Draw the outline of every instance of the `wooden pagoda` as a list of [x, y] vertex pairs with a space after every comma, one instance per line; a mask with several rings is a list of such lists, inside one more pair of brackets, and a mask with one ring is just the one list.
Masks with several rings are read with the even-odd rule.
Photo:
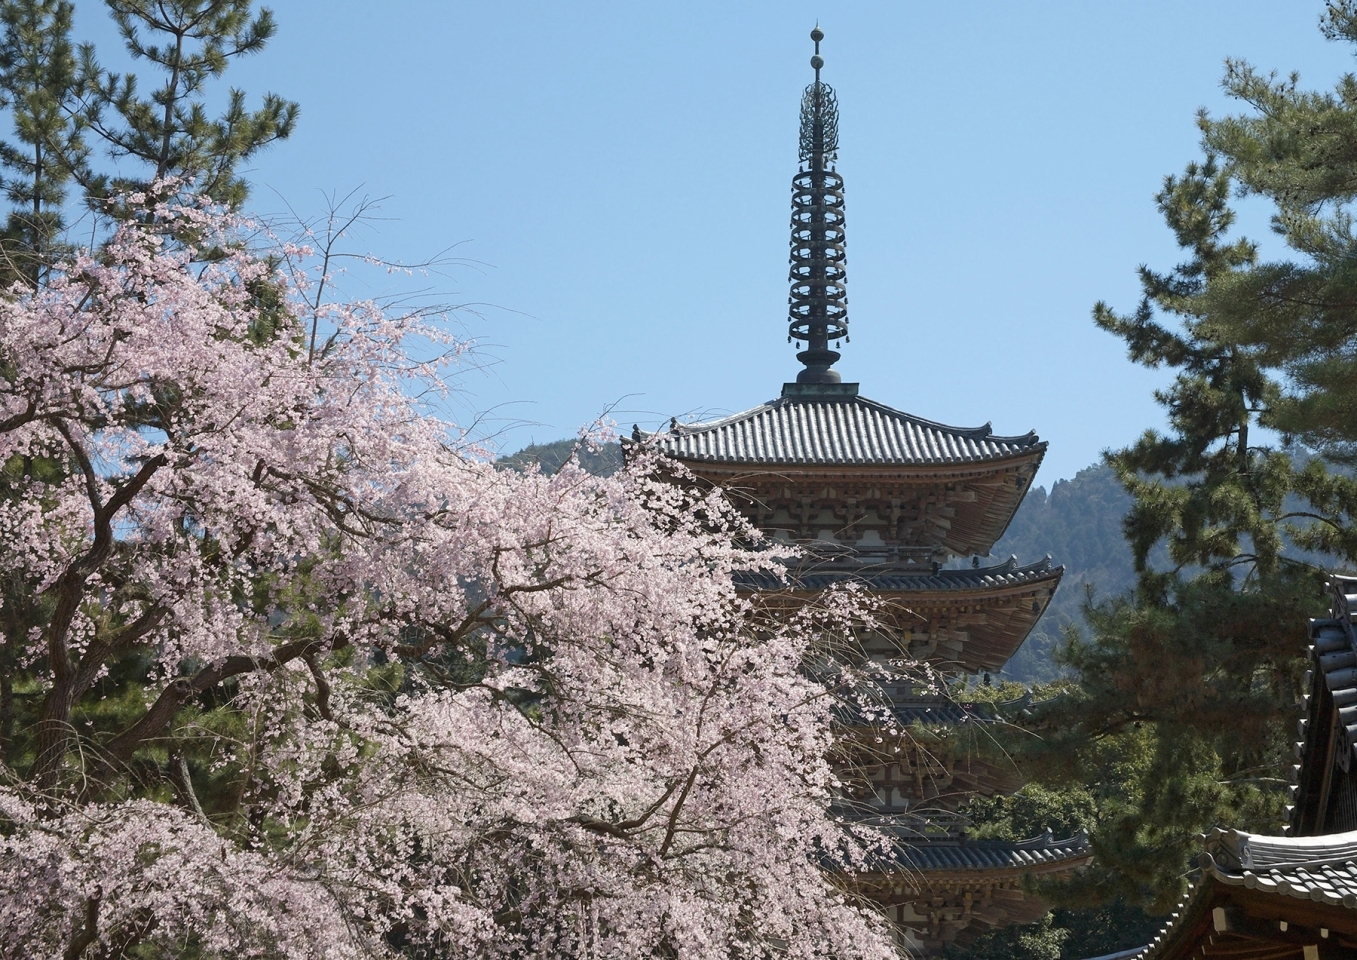
[[[980, 566], [1008, 525], [1037, 471], [1047, 446], [1034, 433], [998, 437], [988, 426], [956, 429], [866, 399], [832, 367], [841, 356], [829, 344], [848, 338], [842, 177], [835, 171], [838, 119], [835, 92], [820, 80], [819, 29], [813, 32], [815, 79], [802, 96], [799, 169], [793, 181], [789, 334], [804, 367], [778, 398], [722, 420], [672, 426], [656, 434], [632, 434], [683, 464], [699, 482], [716, 485], [765, 535], [800, 545], [803, 559], [787, 579], [751, 577], [740, 585], [768, 607], [792, 609], [838, 584], [853, 582], [882, 601], [879, 628], [861, 639], [863, 657], [915, 659], [951, 675], [996, 671], [1013, 655], [1048, 605], [1063, 571], [1049, 560]], [[845, 716], [840, 739], [845, 811], [880, 825], [898, 840], [894, 854], [858, 883], [897, 923], [902, 945], [916, 955], [940, 951], [945, 942], [967, 942], [990, 927], [1038, 919], [1047, 908], [1023, 892], [1023, 876], [1072, 869], [1090, 860], [1086, 841], [1045, 836], [1018, 843], [967, 840], [959, 808], [974, 794], [1010, 793], [1022, 786], [1009, 763], [986, 748], [985, 726], [1000, 719], [994, 710], [959, 704], [904, 683], [887, 691], [899, 734], [891, 743]], [[978, 558], [954, 570], [959, 558]]]

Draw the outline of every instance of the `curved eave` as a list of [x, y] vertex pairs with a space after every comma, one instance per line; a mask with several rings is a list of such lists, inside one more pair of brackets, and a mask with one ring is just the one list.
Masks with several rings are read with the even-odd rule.
[[1091, 863], [1093, 854], [1086, 838], [1081, 834], [1066, 840], [1054, 840], [1049, 835], [1032, 840], [1016, 842], [953, 840], [922, 840], [900, 845], [888, 861], [877, 864], [858, 876], [869, 877], [912, 878], [921, 888], [952, 878], [975, 880], [979, 875], [1016, 877], [1069, 871]]
[[736, 588], [767, 591], [789, 590], [795, 593], [817, 594], [838, 585], [852, 584], [876, 595], [894, 595], [916, 597], [964, 597], [984, 595], [999, 595], [1008, 590], [1017, 590], [1050, 581], [1058, 581], [1063, 574], [1064, 567], [1055, 565], [1049, 556], [1029, 564], [1019, 564], [1016, 558], [988, 567], [945, 569], [929, 572], [915, 568], [859, 561], [841, 566], [832, 561], [808, 564], [788, 571], [786, 584], [770, 574], [742, 574]]
[[[1350, 627], [1340, 618], [1322, 618], [1309, 621], [1307, 656], [1311, 664], [1307, 689], [1302, 695], [1300, 720], [1296, 729], [1300, 739], [1294, 744], [1299, 763], [1293, 765], [1286, 828], [1288, 834], [1311, 832], [1316, 826], [1330, 765], [1343, 758], [1336, 753], [1354, 752], [1354, 725], [1357, 719], [1357, 670], [1352, 669], [1354, 658]], [[1328, 710], [1333, 711], [1337, 723], [1331, 725]]]
[[[965, 641], [941, 641], [935, 650], [916, 654], [937, 666], [973, 672], [997, 672], [1015, 654], [1048, 606], [1064, 572], [1063, 566], [1053, 566], [1048, 560], [1024, 567], [1005, 565], [983, 571], [941, 571], [937, 574], [894, 574], [864, 571], [818, 572], [801, 573], [787, 585], [774, 586], [771, 576], [766, 585], [737, 582], [737, 590], [765, 593], [773, 602], [806, 603], [837, 584], [855, 583], [884, 603], [877, 613], [879, 619], [906, 634], [941, 616], [968, 618]], [[1007, 566], [1008, 573], [988, 575]], [[966, 615], [956, 612], [966, 607]]]
[[686, 461], [757, 464], [762, 465], [976, 463], [1046, 447], [1034, 432], [1015, 436], [996, 436], [989, 424], [973, 428], [954, 427], [901, 411], [861, 396], [860, 395], [783, 397], [717, 420], [688, 424], [671, 421], [670, 430], [647, 434], [635, 429], [632, 442], [653, 444], [658, 450]]
[[667, 454], [697, 478], [734, 494], [760, 500], [759, 486], [782, 485], [822, 488], [854, 483], [900, 487], [920, 490], [957, 484], [970, 489], [975, 499], [947, 502], [953, 512], [945, 528], [929, 529], [926, 541], [957, 556], [987, 555], [1009, 525], [1039, 468], [1045, 452], [1044, 442], [1027, 451], [963, 462], [917, 463], [756, 463], [695, 459]]
[[1287, 833], [1305, 835], [1353, 825], [1350, 819], [1338, 824], [1329, 822], [1330, 795], [1340, 780], [1350, 777], [1353, 764], [1357, 762], [1357, 632], [1353, 631], [1357, 616], [1357, 576], [1333, 574], [1329, 575], [1330, 617], [1310, 620], [1307, 632], [1310, 644], [1307, 652], [1311, 667], [1300, 703], [1301, 713], [1294, 750], [1298, 763], [1292, 766], [1291, 802], [1287, 808]]
[[1283, 919], [1289, 916], [1316, 925], [1316, 917], [1327, 917], [1322, 924], [1357, 936], [1357, 832], [1300, 838], [1263, 836], [1218, 829], [1203, 837], [1206, 850], [1198, 859], [1202, 874], [1149, 945], [1130, 955], [1139, 960], [1176, 960], [1197, 955], [1203, 939], [1221, 933], [1213, 924], [1213, 912], [1216, 906], [1234, 901], [1260, 903], [1259, 897], [1274, 906], [1261, 912]]
[[[1184, 960], [1202, 957], [1202, 944], [1222, 939], [1214, 923], [1215, 909], [1243, 902], [1257, 905], [1260, 900], [1270, 902], [1272, 909], [1264, 912], [1282, 916], [1287, 915], [1286, 900], [1294, 900], [1296, 908], [1303, 911], [1309, 924], [1327, 926], [1334, 933], [1332, 946], [1339, 950], [1336, 935], [1341, 928], [1357, 929], [1357, 920], [1351, 908], [1321, 901], [1315, 902], [1306, 896], [1282, 894], [1262, 889], [1247, 882], [1256, 878], [1239, 876], [1224, 879], [1214, 871], [1208, 871], [1193, 885], [1149, 944], [1141, 948], [1114, 955], [1115, 960]], [[1287, 945], [1280, 930], [1270, 952], [1268, 943], [1251, 937], [1250, 944], [1257, 952], [1251, 956], [1266, 957], [1301, 957], [1300, 947], [1293, 947], [1294, 953], [1286, 949]], [[1316, 915], [1327, 916], [1321, 923], [1315, 923]], [[1351, 956], [1351, 952], [1340, 952], [1332, 956]]]
[[749, 478], [763, 476], [776, 476], [794, 480], [804, 478], [820, 479], [847, 475], [875, 479], [893, 479], [916, 483], [973, 479], [994, 476], [1006, 470], [1031, 465], [1030, 473], [1034, 475], [1044, 457], [1047, 445], [1043, 440], [1028, 449], [989, 456], [966, 459], [930, 461], [845, 461], [755, 460], [692, 456], [661, 448], [661, 452], [668, 458], [682, 464], [699, 476], [713, 478]]

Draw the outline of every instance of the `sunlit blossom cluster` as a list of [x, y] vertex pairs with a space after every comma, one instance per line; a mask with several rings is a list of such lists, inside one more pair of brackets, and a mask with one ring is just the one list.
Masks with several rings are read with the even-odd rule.
[[[840, 890], [833, 877], [862, 863], [871, 846], [829, 816], [831, 691], [802, 670], [810, 645], [860, 616], [851, 598], [770, 620], [734, 591], [737, 572], [778, 562], [717, 493], [676, 481], [640, 449], [616, 478], [591, 477], [572, 463], [554, 475], [498, 469], [413, 398], [437, 366], [410, 360], [410, 342], [437, 334], [423, 319], [389, 314], [373, 303], [307, 303], [302, 250], [251, 250], [237, 222], [203, 205], [165, 203], [66, 265], [38, 291], [14, 289], [0, 298], [0, 576], [4, 577], [3, 641], [39, 684], [31, 763], [0, 772], [0, 953], [13, 957], [111, 955], [138, 943], [225, 957], [892, 957], [879, 921]], [[115, 735], [87, 736], [71, 719], [113, 666], [135, 652], [149, 664], [142, 714]], [[181, 754], [191, 746], [237, 778], [236, 807], [201, 805]], [[210, 707], [234, 711], [245, 734], [226, 737], [188, 721]]]

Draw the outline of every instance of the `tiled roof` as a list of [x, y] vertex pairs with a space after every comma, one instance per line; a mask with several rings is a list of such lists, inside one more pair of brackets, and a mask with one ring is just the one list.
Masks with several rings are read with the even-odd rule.
[[987, 708], [988, 704], [961, 703], [947, 698], [934, 698], [891, 704], [891, 714], [896, 721], [903, 724], [952, 724], [991, 721], [993, 712]]
[[976, 428], [959, 428], [928, 421], [857, 396], [835, 397], [783, 397], [726, 418], [703, 423], [683, 424], [675, 422], [669, 431], [651, 435], [660, 450], [680, 459], [742, 463], [905, 465], [922, 464], [967, 464], [1043, 452], [1046, 445], [1034, 433], [1013, 437], [994, 436], [989, 425]]
[[893, 568], [889, 565], [849, 565], [836, 570], [830, 565], [813, 567], [807, 571], [789, 571], [787, 584], [781, 583], [775, 575], [767, 573], [741, 573], [736, 576], [737, 587], [765, 591], [789, 588], [808, 591], [821, 591], [842, 583], [856, 583], [871, 591], [879, 593], [961, 591], [1018, 586], [1062, 575], [1064, 567], [1056, 567], [1049, 556], [1033, 563], [1022, 565], [1014, 557], [1001, 564], [979, 568], [947, 569], [929, 572], [912, 569]]
[[1304, 837], [1279, 837], [1250, 834], [1240, 831], [1215, 829], [1204, 837], [1205, 851], [1200, 859], [1202, 868], [1224, 883], [1277, 892], [1296, 897], [1357, 908], [1357, 832]]
[[1202, 876], [1152, 943], [1132, 954], [1137, 960], [1153, 960], [1168, 946], [1205, 900], [1204, 888], [1215, 883], [1349, 909], [1357, 909], [1357, 832], [1298, 838], [1256, 835], [1234, 830], [1216, 829], [1202, 838], [1204, 850], [1199, 859]]
[[1349, 633], [1339, 620], [1314, 620], [1311, 626], [1311, 636], [1314, 642], [1313, 651], [1314, 661], [1338, 707], [1339, 722], [1346, 733], [1350, 745], [1357, 745], [1357, 651], [1354, 651]]
[[[1311, 620], [1308, 629], [1311, 672], [1306, 679], [1296, 749], [1297, 764], [1293, 768], [1292, 805], [1288, 809], [1288, 833], [1313, 832], [1321, 790], [1320, 783], [1329, 777], [1328, 767], [1335, 763], [1345, 772], [1357, 755], [1357, 639], [1353, 627], [1354, 615], [1357, 611], [1357, 578], [1335, 575], [1330, 577], [1329, 587], [1332, 595], [1331, 617]], [[1310, 731], [1311, 715], [1322, 706], [1320, 702], [1326, 692], [1330, 698], [1337, 722], [1332, 743], [1329, 737], [1314, 735], [1327, 732], [1330, 716], [1319, 719], [1326, 731]], [[1331, 821], [1328, 829], [1341, 829], [1352, 824]]]
[[1085, 861], [1091, 857], [1091, 849], [1083, 832], [1066, 840], [1056, 840], [1048, 833], [1030, 840], [1015, 842], [944, 839], [901, 840], [888, 860], [889, 868], [923, 872], [986, 871], [1011, 869], [1026, 870]]

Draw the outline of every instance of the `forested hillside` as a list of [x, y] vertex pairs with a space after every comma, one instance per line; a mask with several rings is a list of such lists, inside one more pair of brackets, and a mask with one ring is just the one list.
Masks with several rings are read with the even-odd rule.
[[1097, 465], [1080, 470], [1073, 479], [1057, 481], [1048, 493], [1044, 487], [1032, 488], [1025, 498], [1003, 538], [995, 545], [992, 562], [1015, 556], [1024, 563], [1048, 554], [1066, 571], [1056, 596], [1026, 642], [1004, 670], [1004, 675], [1027, 683], [1051, 679], [1058, 673], [1050, 654], [1065, 628], [1071, 624], [1082, 625], [1081, 608], [1090, 590], [1099, 598], [1123, 593], [1135, 584], [1131, 552], [1122, 534], [1122, 520], [1132, 501], [1108, 467]]
[[544, 473], [554, 474], [577, 452], [581, 464], [588, 472], [600, 476], [611, 476], [622, 464], [620, 444], [610, 443], [597, 446], [583, 443], [574, 439], [564, 439], [544, 444], [531, 444], [513, 454], [499, 459], [496, 465], [522, 471], [534, 464], [538, 465]]
[[[1122, 535], [1122, 520], [1131, 502], [1109, 468], [1098, 464], [1081, 470], [1073, 479], [1057, 481], [1048, 492], [1044, 487], [1031, 488], [992, 556], [983, 562], [1000, 562], [1012, 555], [1026, 563], [1048, 554], [1067, 569], [1056, 597], [1022, 648], [1005, 669], [1003, 676], [1026, 683], [1052, 679], [1058, 671], [1050, 656], [1067, 625], [1082, 624], [1081, 609], [1090, 588], [1099, 598], [1122, 593], [1134, 584], [1131, 552]], [[543, 444], [534, 444], [498, 461], [501, 465], [520, 470], [536, 462], [545, 472], [554, 472], [569, 459], [578, 442], [569, 439]], [[602, 475], [612, 474], [622, 462], [618, 444], [608, 444], [596, 449], [581, 448], [579, 457], [587, 470]], [[970, 557], [955, 563], [969, 565]]]

